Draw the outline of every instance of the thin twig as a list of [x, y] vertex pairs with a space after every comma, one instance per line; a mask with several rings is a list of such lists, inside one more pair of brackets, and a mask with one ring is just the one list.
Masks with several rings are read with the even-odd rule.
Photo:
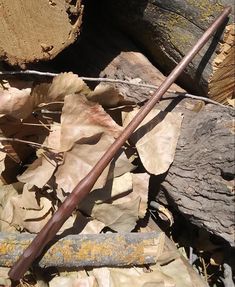
[[48, 76], [53, 77], [59, 75], [58, 73], [42, 72], [34, 70], [21, 70], [17, 71], [0, 71], [0, 75], [13, 75], [26, 74], [33, 75]]
[[[124, 84], [129, 85], [141, 87], [146, 88], [156, 89], [159, 87], [155, 85], [136, 83], [134, 83], [131, 81], [122, 80], [118, 79], [107, 78], [85, 77], [81, 77], [79, 76], [82, 80], [87, 81], [105, 82], [114, 83]], [[22, 70], [18, 71], [0, 71], [0, 75], [15, 75], [22, 74], [46, 76], [53, 77], [54, 77], [60, 74], [58, 73], [44, 72], [33, 70]], [[169, 93], [176, 93], [176, 91], [174, 90], [168, 90]]]
[[49, 147], [35, 142], [29, 141], [24, 140], [16, 138], [10, 138], [0, 137], [0, 142], [8, 141], [13, 142], [18, 142], [23, 143], [34, 146], [38, 148], [47, 149], [45, 150], [54, 149]]
[[[186, 93], [182, 93], [182, 96], [189, 98], [192, 98], [193, 99], [205, 101], [205, 102], [217, 105], [225, 108], [234, 109], [234, 108], [220, 103], [211, 99], [205, 97], [199, 96], [194, 95]], [[180, 92], [179, 94], [181, 94]]]
[[[106, 78], [84, 77], [80, 77], [82, 80], [87, 81], [107, 82], [112, 83], [126, 84], [127, 85], [140, 87], [152, 89], [156, 90], [159, 86], [148, 84], [134, 83], [131, 81], [122, 80], [118, 79]], [[0, 75], [14, 75], [23, 74], [36, 75], [54, 77], [60, 74], [58, 73], [44, 72], [33, 70], [22, 70], [18, 71], [0, 71]], [[167, 93], [172, 93], [180, 95], [187, 98], [193, 98], [191, 99], [201, 100], [205, 102], [217, 105], [223, 107], [231, 109], [235, 109], [234, 108], [220, 103], [208, 98], [194, 95], [187, 93], [181, 93], [174, 90], [172, 90], [168, 89]]]

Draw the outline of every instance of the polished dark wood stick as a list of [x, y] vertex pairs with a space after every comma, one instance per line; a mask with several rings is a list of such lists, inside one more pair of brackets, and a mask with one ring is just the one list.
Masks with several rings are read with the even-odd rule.
[[155, 93], [141, 109], [138, 113], [115, 141], [97, 163], [84, 179], [82, 179], [46, 224], [30, 244], [25, 250], [18, 260], [13, 266], [9, 272], [9, 276], [12, 280], [16, 281], [22, 278], [22, 277], [36, 258], [41, 254], [44, 248], [54, 237], [64, 223], [72, 213], [76, 207], [84, 198], [88, 194], [103, 171], [130, 136], [135, 130], [150, 111], [174, 82], [199, 51], [206, 43], [213, 34], [224, 22], [231, 11], [231, 7], [224, 8], [224, 10], [207, 30], [184, 58], [180, 62], [161, 85]]

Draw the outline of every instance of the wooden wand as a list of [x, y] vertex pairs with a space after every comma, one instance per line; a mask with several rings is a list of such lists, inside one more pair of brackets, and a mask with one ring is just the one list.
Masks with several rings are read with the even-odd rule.
[[54, 237], [64, 223], [69, 217], [77, 206], [84, 198], [88, 194], [103, 171], [129, 137], [135, 130], [150, 111], [174, 82], [199, 51], [207, 42], [213, 34], [224, 22], [231, 11], [231, 7], [227, 7], [215, 20], [211, 26], [206, 31], [194, 46], [173, 70], [163, 83], [160, 86], [155, 93], [141, 109], [121, 134], [108, 149], [106, 152], [88, 174], [88, 175], [79, 182], [70, 195], [66, 198], [62, 204], [34, 239], [25, 250], [10, 270], [9, 272], [9, 276], [12, 280], [17, 281], [23, 276], [33, 262], [42, 252], [44, 248]]

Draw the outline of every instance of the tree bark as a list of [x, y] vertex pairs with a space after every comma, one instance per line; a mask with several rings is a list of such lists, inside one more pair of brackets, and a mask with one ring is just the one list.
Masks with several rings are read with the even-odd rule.
[[83, 7], [80, 0], [75, 1], [73, 6], [72, 1], [60, 0], [51, 0], [47, 1], [41, 0], [34, 1], [28, 0], [0, 0], [0, 9], [1, 14], [0, 21], [0, 58], [12, 65], [19, 65], [24, 66], [25, 63], [51, 59], [53, 58], [66, 47], [75, 41], [80, 30]]
[[[212, 22], [220, 13], [224, 7], [229, 5], [234, 8], [234, 2], [230, 0], [217, 1], [209, 0], [192, 1], [190, 0], [170, 1], [154, 0], [123, 0], [117, 1], [103, 0], [100, 6], [104, 16], [118, 26], [142, 47], [160, 69], [163, 73], [169, 73], [173, 68], [182, 58]], [[235, 84], [234, 75], [234, 25], [227, 26], [226, 35], [221, 36], [226, 25], [217, 31], [214, 37], [200, 52], [180, 77], [179, 81], [183, 87], [190, 91], [204, 96], [208, 94], [212, 98], [224, 102], [229, 98], [233, 97]], [[233, 22], [234, 12], [231, 13], [230, 22]]]
[[[207, 105], [198, 112], [186, 111], [188, 110], [181, 108], [176, 109], [184, 113], [184, 118], [173, 164], [170, 167], [162, 184], [162, 188], [157, 196], [157, 200], [161, 202], [166, 203], [180, 211], [184, 216], [194, 224], [198, 226], [206, 229], [211, 233], [221, 237], [234, 246], [235, 215], [234, 204], [234, 172], [235, 168], [234, 157], [234, 127], [233, 123], [234, 111], [231, 109], [222, 108], [214, 105]], [[184, 105], [189, 105], [187, 100]]]
[[[128, 266], [150, 264], [154, 264], [158, 261], [158, 257], [162, 256], [165, 239], [163, 232], [140, 233], [131, 233], [119, 234], [115, 233], [103, 234], [75, 235], [70, 235], [57, 241], [50, 247], [39, 261], [39, 265], [42, 267], [48, 267], [52, 266], [57, 267], [65, 267], [69, 268], [89, 266], [97, 267], [106, 266]], [[11, 267], [15, 262], [23, 251], [33, 239], [36, 235], [21, 233], [23, 234], [13, 233], [0, 233], [0, 249], [1, 253], [0, 260], [0, 266]]]

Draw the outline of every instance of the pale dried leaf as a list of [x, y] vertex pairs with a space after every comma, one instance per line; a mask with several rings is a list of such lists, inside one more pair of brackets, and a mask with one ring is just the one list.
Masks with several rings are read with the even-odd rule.
[[74, 212], [66, 221], [60, 229], [58, 233], [61, 233], [69, 229], [71, 233], [76, 234], [97, 234], [101, 232], [101, 231], [105, 226], [103, 223], [97, 220], [93, 220], [90, 218], [86, 217], [81, 213], [77, 211], [78, 212]]
[[78, 95], [69, 95], [65, 97], [65, 101], [64, 106], [62, 110], [61, 121], [61, 150], [64, 151], [71, 149], [75, 142], [83, 140], [98, 134], [105, 133], [115, 137], [119, 136], [119, 135], [122, 130], [123, 129], [112, 120], [112, 119], [104, 110], [99, 104], [88, 101], [86, 98]]
[[227, 102], [230, 106], [235, 107], [235, 98], [229, 99], [228, 97]]
[[130, 172], [128, 172], [116, 178], [112, 178], [106, 182], [105, 186], [103, 188], [94, 190], [91, 192], [89, 194], [86, 198], [87, 199], [80, 204], [79, 205], [79, 209], [85, 213], [90, 215], [93, 208], [94, 204], [98, 204], [99, 205], [108, 201], [109, 202], [113, 200], [115, 200], [115, 198], [123, 197], [124, 195], [124, 202], [130, 201], [129, 200], [129, 198], [126, 198], [126, 194], [131, 192], [132, 190], [132, 176]]
[[96, 102], [103, 106], [108, 107], [113, 107], [117, 106], [119, 102], [123, 100], [123, 98], [119, 93], [118, 89], [110, 85], [104, 83], [100, 83], [100, 84], [96, 86], [96, 88], [87, 95], [87, 98], [92, 101], [95, 102]]
[[0, 231], [3, 232], [8, 232], [15, 231], [15, 228], [11, 226], [10, 227], [11, 220], [12, 222], [13, 214], [14, 210], [13, 210], [11, 202], [11, 198], [19, 196], [17, 191], [14, 187], [13, 185], [1, 185], [0, 188]]
[[[17, 229], [20, 229], [23, 218], [22, 210], [16, 207], [15, 206], [20, 199], [22, 197], [16, 193], [15, 193], [14, 197], [13, 194], [9, 197], [2, 211], [1, 216], [1, 221], [0, 230], [6, 232], [13, 232]], [[16, 221], [14, 220], [17, 219]]]
[[[134, 133], [132, 139], [136, 145], [137, 150], [139, 154], [141, 160], [145, 168], [149, 173], [157, 175], [166, 172], [170, 165], [173, 161], [176, 147], [178, 139], [180, 134], [180, 130], [182, 121], [182, 115], [179, 113], [168, 113], [153, 109], [147, 116], [144, 120], [140, 126]], [[137, 114], [138, 110], [136, 110], [129, 113], [125, 118], [124, 126], [126, 126], [133, 118]]]
[[52, 101], [59, 100], [63, 100], [66, 95], [73, 94], [81, 94], [85, 95], [90, 92], [90, 91], [88, 87], [82, 79], [77, 76], [79, 75], [74, 74], [71, 72], [67, 72], [57, 75], [59, 76], [54, 77], [52, 83], [49, 88], [47, 97], [47, 102]]
[[115, 268], [110, 269], [109, 268], [110, 272], [111, 281], [109, 286], [116, 287], [122, 286], [123, 287], [128, 287], [132, 286], [139, 287], [176, 287], [174, 280], [156, 268], [153, 272], [145, 273], [143, 272], [143, 268], [131, 268], [127, 269]]
[[126, 173], [135, 169], [137, 167], [133, 165], [127, 157], [125, 153], [120, 151], [118, 154], [119, 155], [114, 156], [114, 158], [111, 164], [110, 173], [109, 171], [108, 179], [112, 179], [116, 177], [120, 176]]
[[[56, 180], [59, 189], [57, 196], [63, 201], [65, 193], [70, 193], [79, 182], [80, 180], [84, 178], [101, 157], [113, 141], [112, 137], [105, 135], [99, 139], [99, 137], [92, 141], [90, 140], [89, 144], [76, 144], [73, 149], [66, 153], [64, 159], [64, 165], [59, 166], [55, 174]], [[94, 188], [99, 188], [103, 187], [106, 181], [109, 170], [108, 166], [103, 172], [95, 184]]]
[[8, 271], [9, 273], [10, 268], [0, 267], [0, 286], [5, 287], [10, 286], [8, 287], [12, 286], [11, 281], [9, 278]]
[[53, 149], [54, 150], [59, 152], [60, 151], [60, 147], [61, 129], [61, 125], [55, 122], [54, 123], [50, 125], [50, 131], [49, 135], [45, 140], [43, 144]]
[[137, 199], [133, 201], [129, 201], [122, 204], [109, 204], [105, 203], [99, 204], [94, 205], [94, 206], [91, 213], [92, 217], [104, 223], [105, 225], [118, 232], [129, 232], [133, 230], [136, 225], [136, 223], [138, 219], [138, 215], [140, 200], [140, 198], [137, 198]]
[[[126, 177], [122, 182], [123, 186], [127, 185], [128, 181], [133, 183], [133, 190], [123, 197], [119, 197], [118, 199], [113, 202], [116, 204], [121, 204], [127, 202], [125, 201], [136, 200], [134, 199], [139, 198], [141, 199], [138, 213], [138, 217], [140, 218], [144, 218], [145, 214], [146, 214], [148, 198], [148, 192], [149, 178], [150, 178], [149, 174], [145, 173], [139, 173], [141, 174], [136, 173], [138, 174], [131, 174], [129, 175], [133, 178], [128, 180]], [[127, 177], [128, 172], [125, 176]]]
[[25, 184], [23, 187], [23, 191], [21, 197], [21, 201], [20, 199], [21, 205], [19, 206], [25, 209], [32, 209], [36, 210], [40, 209], [38, 202], [36, 198], [36, 192], [39, 190], [35, 190], [35, 189], [32, 185], [28, 184]]
[[26, 170], [24, 173], [17, 177], [17, 179], [21, 182], [26, 183], [37, 186], [38, 188], [42, 188], [50, 179], [52, 176], [56, 168], [56, 162], [44, 156], [40, 156], [42, 157], [37, 158]]
[[15, 229], [25, 229], [30, 232], [35, 233], [39, 232], [51, 216], [51, 212], [52, 204], [50, 200], [42, 196], [39, 200], [36, 199], [35, 192], [31, 191], [29, 186], [25, 185], [22, 195], [18, 193], [11, 184], [7, 187], [10, 188], [11, 192], [8, 192], [6, 196], [1, 198], [0, 201], [1, 205], [4, 204], [0, 215], [1, 219], [0, 224], [0, 230], [9, 232], [11, 231], [15, 231]]
[[34, 106], [33, 101], [31, 94], [31, 88], [19, 89], [12, 87], [7, 88], [9, 89], [0, 90], [0, 114], [6, 114], [11, 115], [16, 118], [25, 118], [30, 115], [32, 111]]
[[[1, 176], [2, 173], [5, 169], [5, 161], [6, 153], [0, 151], [0, 185], [3, 181], [3, 180]], [[2, 144], [1, 146], [0, 148], [2, 148]]]
[[166, 221], [167, 220], [169, 221], [169, 225], [172, 226], [174, 222], [174, 218], [171, 212], [164, 206], [160, 204], [159, 203], [158, 212], [159, 216], [161, 219]]
[[38, 233], [51, 217], [52, 215], [52, 204], [50, 200], [44, 197], [41, 197], [40, 200], [37, 210], [33, 209], [25, 209], [24, 206], [25, 199], [23, 198], [18, 198], [18, 200], [14, 202], [14, 209], [17, 210], [21, 211], [21, 217], [17, 216], [13, 216], [12, 224], [16, 224], [23, 228], [32, 233]]
[[96, 280], [94, 276], [88, 276], [85, 271], [82, 271], [78, 272], [72, 272], [64, 274], [60, 275], [62, 276], [57, 276], [52, 279], [49, 283], [49, 287], [99, 287]]
[[110, 272], [109, 268], [105, 267], [100, 267], [102, 268], [95, 268], [89, 272], [89, 276], [90, 274], [92, 275], [96, 278], [99, 287], [111, 287], [110, 282]]
[[35, 86], [32, 92], [33, 97], [35, 102], [35, 106], [38, 106], [39, 104], [52, 102], [59, 101], [63, 101], [65, 96], [71, 94], [82, 94], [87, 95], [90, 91], [88, 87], [82, 79], [81, 79], [76, 75], [71, 72], [66, 72], [58, 75], [59, 76], [54, 77], [52, 83], [42, 83]]
[[160, 267], [163, 273], [172, 278], [174, 278], [175, 284], [176, 287], [183, 287], [194, 286], [193, 281], [192, 283], [191, 277], [186, 266], [180, 258], [177, 259], [171, 262], [166, 265]]

